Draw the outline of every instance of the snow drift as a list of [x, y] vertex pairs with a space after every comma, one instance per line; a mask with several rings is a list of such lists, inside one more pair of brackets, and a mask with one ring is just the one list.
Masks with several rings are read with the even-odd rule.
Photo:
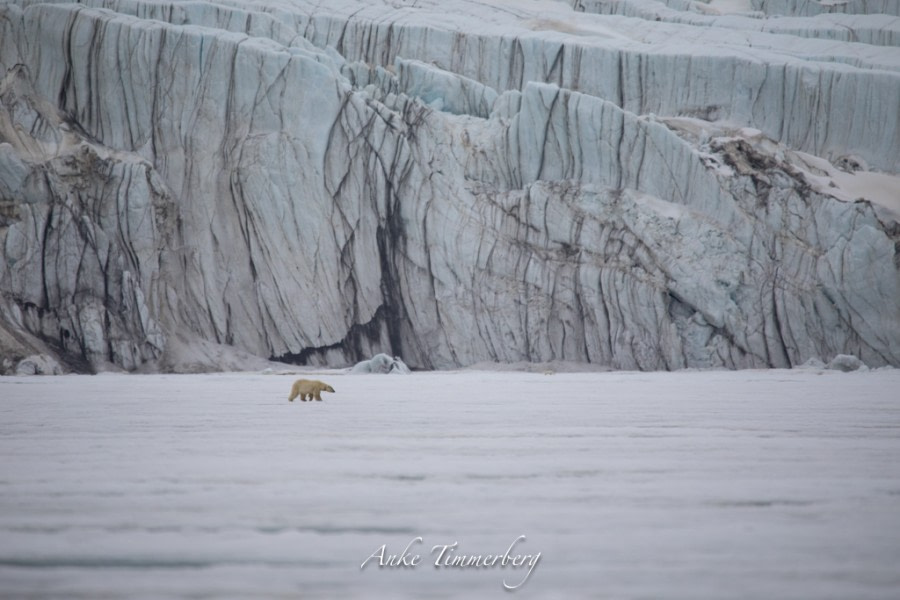
[[[873, 25], [866, 14], [809, 15], [785, 2], [760, 3], [753, 9], [800, 16], [769, 19], [761, 12], [722, 16], [696, 2], [561, 3], [445, 2], [160, 2], [149, 0], [94, 0], [45, 4], [21, 0], [0, 7], [0, 343], [6, 372], [28, 355], [53, 357], [77, 370], [203, 370], [265, 357], [310, 364], [349, 365], [383, 351], [416, 368], [446, 368], [486, 361], [576, 361], [630, 369], [785, 367], [850, 353], [869, 365], [900, 364], [900, 230], [897, 219], [900, 190], [900, 51], [896, 18]], [[884, 3], [855, 3], [857, 14]]]

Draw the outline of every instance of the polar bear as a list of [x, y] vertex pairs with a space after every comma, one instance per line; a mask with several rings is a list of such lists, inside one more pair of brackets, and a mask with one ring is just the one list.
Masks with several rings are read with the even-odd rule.
[[320, 393], [324, 391], [335, 393], [335, 391], [331, 386], [321, 381], [313, 380], [299, 379], [293, 384], [289, 398], [289, 401], [293, 401], [295, 397], [300, 396], [301, 401], [312, 400], [321, 401]]

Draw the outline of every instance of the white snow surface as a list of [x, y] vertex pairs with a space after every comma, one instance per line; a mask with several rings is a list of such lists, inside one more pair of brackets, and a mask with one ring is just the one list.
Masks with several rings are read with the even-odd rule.
[[[250, 373], [9, 377], [0, 379], [0, 585], [4, 598], [655, 598], [895, 598], [900, 596], [900, 403], [900, 370], [889, 369], [844, 373], [808, 368], [803, 370], [640, 372], [417, 372], [402, 378], [308, 370], [294, 375]], [[511, 595], [502, 584], [520, 582], [525, 572], [512, 566], [476, 569], [435, 568], [431, 547], [458, 542], [459, 554], [502, 554], [522, 534], [514, 553], [542, 554], [528, 580]], [[290, 385], [300, 375], [325, 380], [337, 390], [321, 402], [287, 402]], [[396, 555], [419, 536], [410, 549], [423, 561], [412, 569], [360, 565], [381, 547]]]

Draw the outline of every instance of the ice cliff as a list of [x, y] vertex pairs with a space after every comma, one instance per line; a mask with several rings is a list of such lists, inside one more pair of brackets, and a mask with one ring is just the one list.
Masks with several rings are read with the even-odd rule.
[[871, 366], [900, 364], [900, 20], [896, 1], [864, 0], [843, 3], [755, 0], [738, 13], [714, 2], [631, 0], [551, 0], [235, 1], [93, 0], [45, 3], [20, 0], [0, 5], [0, 339], [4, 372], [29, 355], [50, 357], [76, 370], [191, 370], [238, 367], [262, 356], [310, 364], [349, 365], [383, 351], [417, 368], [446, 368], [486, 361], [578, 361], [628, 369], [787, 367], [849, 353]]

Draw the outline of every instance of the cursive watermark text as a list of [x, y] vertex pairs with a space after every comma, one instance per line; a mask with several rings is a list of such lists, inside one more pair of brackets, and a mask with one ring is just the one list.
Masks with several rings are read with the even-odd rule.
[[[447, 544], [437, 544], [432, 546], [430, 553], [433, 558], [434, 569], [472, 569], [511, 568], [517, 570], [527, 570], [517, 583], [509, 583], [505, 577], [502, 586], [508, 590], [516, 590], [526, 583], [541, 559], [541, 553], [521, 554], [516, 551], [516, 546], [527, 538], [521, 534], [510, 544], [502, 554], [465, 554], [461, 552], [457, 541]], [[422, 561], [422, 555], [414, 552], [413, 547], [424, 543], [423, 537], [419, 536], [412, 539], [399, 554], [388, 554], [387, 544], [382, 545], [363, 561], [360, 568], [364, 569], [371, 561], [375, 561], [379, 568], [416, 568]]]

